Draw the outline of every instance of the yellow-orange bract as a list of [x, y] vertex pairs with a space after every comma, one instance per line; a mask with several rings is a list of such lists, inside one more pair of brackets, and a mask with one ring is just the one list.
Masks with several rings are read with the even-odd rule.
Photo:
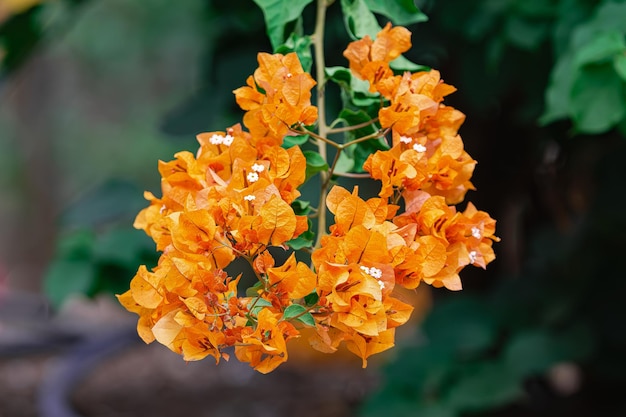
[[[158, 265], [151, 270], [141, 265], [126, 292], [118, 296], [122, 305], [139, 316], [137, 331], [146, 344], [156, 340], [190, 361], [210, 356], [229, 359], [225, 349], [234, 347], [235, 356], [261, 373], [270, 372], [288, 359], [287, 342], [301, 336], [300, 330], [307, 327], [310, 346], [324, 353], [334, 352], [342, 345], [360, 358], [365, 367], [370, 356], [394, 347], [395, 329], [408, 321], [414, 308], [401, 295], [423, 283], [458, 291], [462, 288], [459, 272], [469, 264], [483, 268], [494, 259], [495, 220], [469, 202], [463, 212], [455, 207], [473, 187], [471, 179], [476, 162], [468, 155], [458, 131], [466, 116], [442, 102], [455, 88], [442, 82], [437, 70], [397, 74], [388, 65], [411, 47], [410, 31], [388, 24], [373, 41], [369, 36], [351, 43], [344, 53], [355, 76], [370, 83], [370, 92], [380, 94], [381, 104], [376, 121], [389, 136], [390, 148], [370, 154], [362, 167], [381, 183], [377, 198], [361, 199], [357, 186], [351, 191], [335, 184], [311, 217], [332, 213], [334, 221], [310, 251], [310, 266], [298, 260], [294, 251], [280, 261], [275, 248], [286, 249], [310, 228], [307, 216], [295, 214], [294, 207], [301, 206], [299, 187], [305, 182], [307, 161], [299, 146], [281, 147], [285, 136], [298, 133], [317, 121], [317, 108], [311, 104], [311, 88], [317, 83], [303, 70], [296, 54], [258, 54], [259, 67], [247, 80], [247, 85], [234, 91], [237, 102], [246, 113], [242, 119], [249, 132], [236, 125], [224, 131], [198, 134], [198, 153], [179, 152], [171, 162], [159, 162], [162, 197], [145, 192], [150, 205], [139, 213], [134, 224], [154, 239], [157, 250], [162, 252]], [[256, 282], [240, 297], [241, 276], [231, 277], [225, 270], [236, 258], [247, 260]], [[333, 142], [309, 132], [317, 141]]]

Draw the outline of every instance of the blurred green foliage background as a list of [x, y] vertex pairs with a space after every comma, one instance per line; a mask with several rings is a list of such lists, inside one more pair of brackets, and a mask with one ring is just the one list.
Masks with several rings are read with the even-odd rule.
[[[625, 142], [626, 126], [626, 1], [569, 0], [424, 0], [416, 2], [429, 21], [410, 26], [414, 46], [406, 58], [440, 70], [445, 81], [459, 88], [448, 102], [468, 115], [461, 132], [468, 152], [479, 162], [473, 181], [479, 189], [467, 197], [498, 220], [497, 259], [488, 271], [463, 271], [464, 293], [434, 292], [434, 308], [415, 337], [401, 342], [382, 371], [380, 389], [360, 406], [361, 415], [426, 416], [549, 416], [625, 415], [626, 405], [620, 397], [626, 382], [626, 282], [620, 261], [626, 241]], [[158, 191], [157, 159], [169, 160], [177, 150], [195, 150], [198, 132], [222, 129], [241, 120], [232, 93], [256, 67], [256, 52], [271, 50], [260, 9], [249, 0], [171, 2], [163, 0], [56, 1], [37, 4], [13, 14], [0, 12], [0, 46], [3, 70], [0, 80], [0, 266], [5, 272], [5, 287], [46, 292], [55, 307], [71, 292], [90, 294], [123, 292], [139, 264], [156, 262], [152, 241], [130, 226], [135, 215], [144, 204], [142, 190]], [[341, 54], [348, 40], [338, 4], [329, 9], [327, 36], [327, 65], [347, 65]], [[302, 21], [305, 28], [312, 26], [313, 13], [309, 5]]]

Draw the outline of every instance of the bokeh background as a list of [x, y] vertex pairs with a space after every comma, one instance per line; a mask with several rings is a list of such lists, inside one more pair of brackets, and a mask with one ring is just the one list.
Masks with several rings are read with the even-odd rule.
[[[152, 241], [130, 225], [144, 204], [143, 189], [159, 193], [158, 159], [169, 160], [178, 150], [196, 150], [195, 134], [225, 128], [242, 119], [231, 92], [256, 68], [256, 52], [271, 50], [260, 9], [250, 0], [172, 2], [164, 0], [0, 0], [0, 417], [39, 416], [163, 416], [192, 414], [199, 416], [514, 416], [626, 416], [626, 277], [622, 263], [626, 249], [626, 2], [615, 0], [424, 0], [415, 2], [430, 20], [408, 27], [414, 34], [410, 60], [439, 69], [445, 81], [459, 88], [447, 101], [468, 116], [461, 131], [467, 151], [479, 162], [472, 182], [478, 187], [465, 198], [497, 219], [496, 261], [486, 270], [463, 270], [463, 293], [421, 289], [414, 297], [418, 305], [415, 323], [398, 341], [398, 346], [365, 371], [347, 358], [310, 356], [305, 348], [296, 346], [288, 365], [265, 377], [236, 362], [214, 365], [210, 360], [187, 364], [161, 346], [142, 346], [133, 330], [135, 318], [122, 311], [112, 294], [124, 292], [138, 265], [156, 263]], [[329, 8], [327, 40], [328, 65], [347, 65], [341, 54], [348, 41], [338, 3]], [[312, 5], [304, 13], [304, 28], [312, 26]]]

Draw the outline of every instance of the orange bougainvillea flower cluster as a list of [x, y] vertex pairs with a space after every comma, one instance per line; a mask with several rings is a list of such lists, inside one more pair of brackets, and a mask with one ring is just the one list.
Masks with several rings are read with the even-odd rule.
[[[223, 269], [237, 257], [265, 259], [264, 267], [257, 261], [257, 274], [268, 274], [276, 280], [293, 279], [291, 272], [273, 269], [266, 251], [269, 246], [281, 246], [308, 229], [306, 216], [296, 216], [290, 204], [299, 194], [297, 188], [304, 182], [306, 162], [298, 146], [287, 150], [277, 146], [264, 146], [262, 152], [252, 146], [252, 137], [237, 125], [225, 131], [199, 134], [200, 147], [196, 157], [188, 152], [177, 153], [174, 161], [160, 163], [163, 196], [159, 199], [146, 192], [150, 206], [140, 212], [134, 226], [142, 229], [155, 240], [158, 250], [163, 251], [159, 264], [151, 273], [142, 266], [131, 282], [130, 290], [119, 297], [125, 308], [140, 314], [139, 333], [146, 342], [157, 340], [192, 361], [210, 355], [219, 360], [225, 347], [237, 345], [236, 355], [262, 371], [268, 371], [286, 358], [285, 341], [299, 333], [287, 322], [275, 323], [294, 296], [287, 290], [288, 297], [281, 296], [286, 284], [272, 286], [267, 293], [276, 304], [260, 303], [267, 308], [254, 312], [259, 299], [237, 298], [237, 279], [230, 278]], [[245, 324], [252, 318], [258, 317], [259, 326], [271, 326], [272, 332], [251, 331]], [[315, 286], [313, 274], [306, 266], [313, 283], [294, 283], [293, 287], [304, 286], [305, 291], [311, 292]], [[303, 263], [294, 264], [294, 270], [301, 274], [300, 279], [304, 280]]]
[[373, 177], [383, 181], [381, 197], [388, 197], [395, 190], [408, 192], [405, 197], [413, 191], [420, 189], [432, 195], [443, 195], [449, 204], [456, 204], [462, 201], [466, 192], [474, 187], [470, 181], [476, 162], [464, 151], [462, 140], [457, 133], [465, 117], [462, 112], [442, 104], [443, 98], [457, 89], [442, 82], [438, 70], [394, 75], [388, 64], [411, 47], [410, 32], [401, 27], [391, 28], [389, 23], [373, 41], [368, 37], [351, 43], [343, 54], [350, 61], [350, 68], [357, 77], [369, 81], [370, 91], [380, 93], [388, 102], [379, 112], [381, 128], [391, 128], [394, 147], [390, 150], [377, 152], [370, 157], [364, 167]]
[[292, 125], [299, 122], [305, 125], [313, 124], [317, 119], [317, 107], [311, 105], [311, 89], [316, 83], [308, 73], [304, 72], [296, 53], [290, 53], [286, 55], [276, 54], [258, 53], [259, 68], [247, 80], [247, 86], [239, 88], [234, 91], [237, 103], [246, 113], [244, 117], [244, 123], [258, 143], [280, 144]]
[[[354, 75], [370, 82], [370, 92], [382, 96], [378, 119], [381, 135], [390, 134], [391, 149], [370, 154], [363, 167], [373, 178], [382, 181], [378, 197], [362, 200], [357, 187], [351, 192], [335, 184], [310, 217], [325, 215], [327, 206], [335, 222], [319, 236], [317, 244], [309, 250], [310, 266], [298, 260], [294, 251], [279, 263], [271, 247], [288, 249], [311, 226], [307, 216], [295, 213], [294, 208], [301, 205], [299, 188], [307, 178], [307, 158], [299, 146], [281, 147], [287, 135], [308, 134], [319, 142], [334, 143], [306, 128], [317, 120], [317, 108], [310, 103], [314, 80], [304, 71], [296, 54], [258, 54], [259, 67], [247, 81], [247, 85], [234, 91], [238, 105], [246, 111], [243, 121], [249, 132], [236, 125], [221, 132], [203, 133], [197, 136], [200, 146], [196, 155], [180, 151], [171, 162], [159, 162], [162, 197], [145, 192], [150, 205], [139, 213], [134, 225], [152, 237], [162, 255], [156, 268], [140, 267], [127, 292], [118, 297], [127, 309], [139, 315], [138, 334], [148, 343], [156, 340], [190, 361], [210, 357], [228, 359], [229, 347], [237, 358], [261, 372], [270, 372], [288, 359], [288, 341], [299, 336], [302, 326], [314, 329], [311, 346], [323, 352], [334, 352], [343, 344], [366, 364], [370, 356], [393, 347], [395, 329], [408, 321], [414, 307], [400, 300], [399, 288], [413, 289], [422, 283], [460, 291], [459, 273], [467, 264], [483, 268], [494, 259], [495, 220], [469, 203], [463, 212], [455, 208], [470, 188], [475, 161], [465, 152], [458, 131], [465, 115], [441, 102], [454, 88], [442, 82], [437, 71], [395, 74], [388, 64], [411, 47], [410, 34], [405, 28], [386, 26], [373, 41], [369, 36], [351, 43], [344, 53]], [[232, 263], [236, 258], [247, 260], [256, 280], [242, 295], [242, 274], [232, 274]]]

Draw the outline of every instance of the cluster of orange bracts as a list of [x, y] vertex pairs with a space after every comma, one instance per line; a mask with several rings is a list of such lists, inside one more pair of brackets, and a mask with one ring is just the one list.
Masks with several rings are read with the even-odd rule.
[[[246, 112], [243, 121], [249, 132], [236, 125], [225, 131], [199, 134], [200, 147], [196, 155], [181, 151], [172, 162], [160, 162], [162, 198], [146, 193], [151, 205], [140, 212], [134, 224], [153, 238], [162, 254], [158, 265], [151, 272], [141, 265], [127, 292], [118, 297], [125, 308], [139, 315], [138, 332], [145, 342], [159, 341], [188, 360], [228, 357], [225, 349], [232, 346], [238, 359], [266, 374], [288, 359], [287, 341], [300, 335], [300, 326], [314, 326], [316, 331], [310, 340], [312, 347], [324, 352], [334, 352], [342, 342], [366, 363], [369, 356], [394, 346], [394, 329], [407, 321], [414, 308], [395, 297], [394, 287], [416, 288], [420, 282], [460, 290], [459, 270], [470, 264], [482, 267], [494, 259], [495, 221], [469, 203], [464, 213], [452, 206], [464, 198], [475, 163], [467, 154], [457, 133], [464, 114], [440, 103], [454, 88], [441, 82], [436, 71], [394, 75], [388, 64], [410, 47], [410, 34], [405, 28], [386, 26], [374, 42], [368, 37], [350, 44], [345, 53], [354, 74], [370, 82], [371, 92], [379, 92], [388, 104], [379, 111], [380, 125], [392, 131], [393, 147], [370, 156], [363, 168], [383, 183], [378, 197], [362, 200], [357, 194], [335, 185], [327, 196], [326, 205], [336, 220], [311, 254], [311, 267], [291, 256], [277, 267], [268, 247], [283, 247], [308, 229], [307, 217], [296, 215], [290, 204], [299, 196], [298, 188], [305, 180], [306, 160], [298, 145], [284, 150], [280, 145], [294, 124], [313, 125], [318, 110], [309, 102], [314, 81], [303, 71], [296, 54], [259, 54], [259, 67], [244, 87], [235, 91], [237, 101]], [[236, 258], [248, 259], [259, 282], [246, 297], [237, 295], [240, 276], [232, 278], [223, 270]], [[300, 314], [285, 314], [296, 305]], [[404, 211], [398, 215], [400, 198], [404, 201]]]

